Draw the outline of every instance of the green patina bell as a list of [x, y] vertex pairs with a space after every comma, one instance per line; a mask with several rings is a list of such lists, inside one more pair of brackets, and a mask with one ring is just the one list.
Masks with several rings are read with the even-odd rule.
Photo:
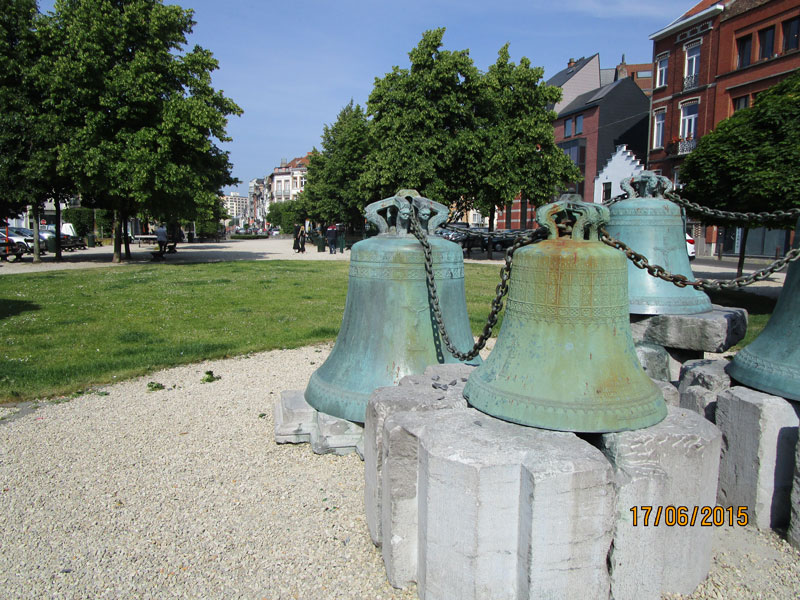
[[[355, 422], [363, 422], [369, 398], [374, 388], [396, 384], [405, 375], [422, 373], [431, 364], [459, 362], [443, 346], [432, 313], [426, 281], [424, 253], [420, 244], [408, 230], [411, 209], [415, 211], [422, 226], [431, 234], [447, 217], [447, 207], [419, 196], [415, 190], [401, 190], [396, 196], [366, 206], [366, 218], [379, 228], [379, 235], [357, 243], [351, 249], [348, 291], [342, 324], [334, 348], [326, 361], [312, 376], [305, 391], [305, 401], [321, 412]], [[465, 300], [463, 254], [458, 244], [431, 235], [432, 261], [447, 332], [457, 347], [468, 349], [474, 345]], [[470, 363], [477, 364], [481, 361], [477, 358]]]
[[[795, 261], [788, 269], [783, 287], [774, 311], [762, 332], [749, 344], [736, 354], [726, 370], [732, 378], [745, 385], [764, 392], [800, 402], [800, 261]], [[800, 247], [800, 234], [796, 233], [794, 247]], [[796, 232], [800, 232], [800, 220], [798, 220]]]
[[[623, 253], [600, 243], [597, 230], [608, 218], [608, 209], [600, 205], [562, 201], [538, 209], [537, 222], [549, 229], [549, 239], [515, 251], [505, 315], [495, 346], [487, 360], [472, 373], [463, 393], [474, 408], [504, 420], [547, 429], [580, 432], [608, 432], [638, 429], [656, 424], [666, 416], [666, 406], [660, 390], [644, 372], [636, 355], [629, 322], [626, 257]], [[555, 217], [566, 212], [574, 218], [572, 237], [559, 237]]]
[[[668, 179], [648, 171], [622, 181], [621, 186], [628, 194], [629, 198], [610, 204], [610, 222], [606, 228], [609, 236], [624, 242], [627, 246], [646, 257], [651, 264], [659, 265], [671, 273], [694, 279], [687, 251], [684, 224], [680, 209], [677, 205], [662, 197], [663, 193], [670, 190], [672, 186]], [[712, 311], [711, 301], [706, 294], [690, 286], [680, 288], [669, 282], [651, 276], [646, 270], [638, 268], [630, 261], [628, 267], [629, 312], [635, 314], [693, 314]]]

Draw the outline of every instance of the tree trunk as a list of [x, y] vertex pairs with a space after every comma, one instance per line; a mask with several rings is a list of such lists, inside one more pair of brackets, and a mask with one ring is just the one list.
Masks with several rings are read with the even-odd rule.
[[55, 214], [55, 260], [59, 262], [62, 258], [61, 237], [61, 215], [60, 198], [58, 193], [54, 194]]
[[121, 245], [122, 239], [121, 224], [118, 210], [113, 210], [113, 226], [114, 246], [112, 260], [113, 263], [121, 263]]
[[40, 221], [39, 212], [39, 207], [37, 203], [33, 204], [32, 209], [34, 217], [33, 222], [33, 230], [34, 246], [33, 263], [40, 263], [41, 259], [40, 254], [41, 252], [39, 234], [40, 230], [39, 219]]
[[748, 235], [749, 229], [748, 227], [743, 227], [740, 245], [739, 257], [737, 267], [737, 278], [742, 276], [745, 258], [746, 243]]
[[487, 259], [492, 260], [493, 244], [491, 238], [491, 234], [494, 230], [495, 212], [495, 205], [491, 205], [489, 212], [489, 222], [488, 227], [490, 235], [489, 238], [490, 239], [489, 246], [487, 253]]

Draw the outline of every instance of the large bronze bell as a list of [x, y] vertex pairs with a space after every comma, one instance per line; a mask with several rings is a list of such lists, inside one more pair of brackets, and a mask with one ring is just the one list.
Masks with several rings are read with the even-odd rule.
[[[735, 355], [732, 361], [727, 367], [727, 372], [731, 377], [747, 386], [775, 395], [800, 402], [800, 260], [790, 265], [786, 275], [785, 282], [774, 311], [762, 332], [749, 344]], [[795, 234], [794, 248], [800, 247], [800, 233]], [[798, 220], [796, 231], [800, 232], [800, 220]]]
[[[672, 186], [668, 179], [649, 171], [644, 171], [633, 177], [623, 180], [621, 187], [628, 192], [628, 199], [615, 202], [610, 207], [611, 220], [607, 228], [610, 237], [620, 240], [637, 252], [645, 256], [651, 264], [659, 265], [671, 273], [683, 275], [690, 279], [694, 279], [687, 252], [684, 225], [680, 209], [677, 205], [662, 197], [663, 193], [670, 190]], [[693, 314], [712, 311], [711, 301], [706, 294], [690, 286], [680, 288], [666, 281], [652, 277], [648, 272], [628, 263], [629, 312], [635, 314]]]
[[[431, 311], [422, 246], [409, 231], [410, 210], [415, 210], [421, 225], [431, 234], [447, 219], [447, 207], [419, 196], [415, 190], [401, 190], [397, 196], [367, 205], [366, 218], [378, 227], [379, 235], [357, 243], [351, 249], [348, 291], [342, 324], [333, 350], [322, 366], [313, 373], [305, 392], [305, 401], [321, 412], [355, 422], [363, 422], [369, 398], [374, 388], [396, 384], [405, 375], [420, 373], [430, 364], [459, 362], [444, 349]], [[432, 261], [447, 333], [458, 347], [468, 349], [473, 345], [465, 298], [463, 254], [459, 244], [431, 235]], [[481, 362], [479, 357], [470, 364]]]
[[[471, 405], [481, 411], [507, 421], [554, 430], [582, 432], [607, 432], [638, 429], [656, 424], [666, 416], [666, 406], [660, 390], [644, 372], [636, 355], [629, 322], [626, 257], [623, 253], [600, 243], [597, 229], [608, 220], [608, 209], [602, 205], [561, 201], [538, 209], [537, 222], [549, 229], [549, 239], [517, 250], [514, 255], [505, 316], [494, 348], [487, 360], [472, 373], [463, 392]], [[554, 216], [565, 211], [576, 217], [571, 238], [559, 236]]]

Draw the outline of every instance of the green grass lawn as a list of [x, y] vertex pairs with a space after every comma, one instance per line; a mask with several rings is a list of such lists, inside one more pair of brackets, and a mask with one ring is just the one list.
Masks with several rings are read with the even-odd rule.
[[[0, 402], [66, 395], [94, 386], [146, 373], [169, 366], [272, 349], [289, 348], [335, 339], [340, 325], [347, 291], [348, 264], [343, 262], [263, 261], [181, 265], [159, 265], [60, 271], [0, 276]], [[499, 279], [500, 266], [466, 264], [466, 295], [470, 322], [475, 335], [481, 332]], [[756, 298], [745, 305], [737, 292], [731, 297], [715, 297], [714, 302], [755, 309], [751, 330], [763, 325], [775, 302]]]

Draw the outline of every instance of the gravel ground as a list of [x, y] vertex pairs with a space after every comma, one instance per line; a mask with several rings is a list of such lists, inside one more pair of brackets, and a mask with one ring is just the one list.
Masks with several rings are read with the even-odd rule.
[[[273, 442], [272, 402], [282, 389], [301, 389], [331, 349], [329, 345], [277, 351], [168, 369], [142, 378], [116, 384], [65, 402], [42, 402], [36, 407], [2, 407], [0, 429], [0, 595], [4, 598], [135, 598], [416, 599], [416, 589], [393, 590], [386, 581], [380, 553], [369, 540], [363, 509], [363, 464], [354, 454], [343, 457], [313, 455], [308, 445], [278, 445]], [[795, 599], [800, 595], [800, 554], [774, 533], [745, 528], [717, 529], [713, 574], [690, 598], [733, 599], [766, 598]], [[148, 382], [161, 383], [166, 389], [148, 392]], [[206, 370], [221, 379], [202, 384]]]
[[[353, 599], [416, 598], [416, 589], [393, 590], [386, 581], [380, 553], [369, 540], [363, 509], [363, 463], [356, 457], [315, 456], [307, 445], [276, 445], [273, 441], [272, 404], [281, 389], [302, 389], [331, 348], [327, 345], [271, 352], [174, 368], [113, 385], [65, 402], [44, 401], [19, 407], [0, 407], [0, 598], [188, 598]], [[800, 599], [800, 554], [774, 533], [747, 528], [715, 529], [715, 553], [711, 575], [689, 599]], [[349, 254], [318, 253], [311, 246], [304, 256], [291, 252], [291, 240], [272, 239], [181, 246], [168, 262], [291, 259], [314, 260], [349, 260]], [[110, 266], [107, 247], [68, 254], [65, 263], [3, 263], [2, 274], [58, 269]], [[774, 295], [784, 279], [782, 275], [753, 287]], [[149, 249], [135, 249], [133, 264], [149, 263]], [[202, 384], [204, 373], [210, 370], [221, 379]], [[150, 381], [166, 386], [162, 391], [147, 391]]]

